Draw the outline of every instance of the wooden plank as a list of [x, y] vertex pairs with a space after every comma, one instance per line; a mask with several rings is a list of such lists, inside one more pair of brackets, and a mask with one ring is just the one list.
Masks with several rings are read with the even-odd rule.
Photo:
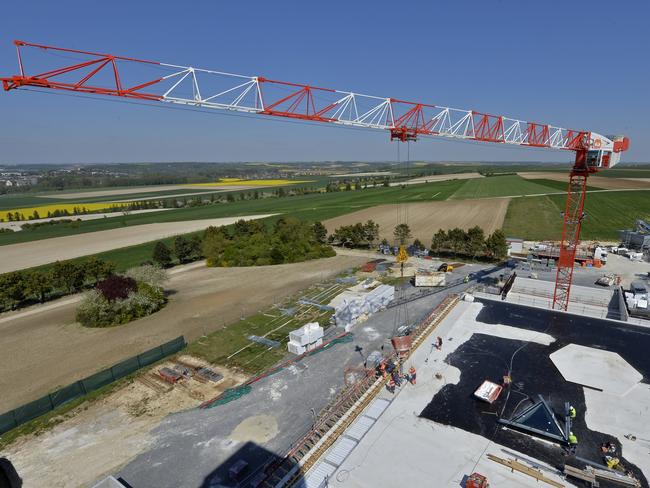
[[534, 478], [538, 481], [542, 481], [557, 488], [564, 488], [564, 485], [548, 478], [543, 475], [541, 471], [532, 468], [519, 462], [519, 461], [511, 459], [504, 459], [491, 454], [487, 454], [488, 459], [510, 468], [511, 470], [520, 472]]

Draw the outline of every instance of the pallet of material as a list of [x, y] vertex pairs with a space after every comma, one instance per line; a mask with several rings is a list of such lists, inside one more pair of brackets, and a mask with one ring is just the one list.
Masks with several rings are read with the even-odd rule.
[[600, 486], [597, 480], [595, 475], [592, 471], [584, 470], [579, 469], [569, 465], [565, 465], [564, 470], [564, 474], [581, 480], [586, 481], [593, 487], [596, 488]]
[[487, 454], [488, 459], [503, 465], [509, 468], [513, 471], [517, 471], [534, 478], [538, 481], [542, 481], [557, 488], [564, 488], [565, 485], [548, 478], [539, 470], [530, 467], [513, 459], [504, 459], [491, 454]]

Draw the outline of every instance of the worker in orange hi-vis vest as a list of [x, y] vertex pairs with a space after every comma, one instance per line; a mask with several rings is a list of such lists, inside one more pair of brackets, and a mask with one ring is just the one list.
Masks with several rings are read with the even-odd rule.
[[380, 370], [382, 374], [382, 377], [385, 378], [387, 377], [386, 368], [386, 366], [384, 362], [381, 362], [380, 365]]
[[416, 383], [416, 370], [414, 366], [411, 366], [409, 370], [409, 380], [414, 386]]

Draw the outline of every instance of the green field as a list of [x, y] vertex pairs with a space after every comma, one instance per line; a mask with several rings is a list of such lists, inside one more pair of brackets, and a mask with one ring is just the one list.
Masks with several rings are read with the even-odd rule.
[[380, 204], [444, 200], [456, 191], [463, 181], [450, 181], [408, 186], [403, 189], [399, 187], [370, 187], [364, 190], [348, 191], [277, 198], [269, 198], [234, 202], [148, 213], [123, 216], [64, 224], [40, 227], [34, 230], [0, 234], [0, 246], [43, 239], [150, 223], [182, 221], [268, 213], [279, 213], [310, 221], [323, 220], [353, 211]]
[[[633, 228], [636, 219], [650, 217], [650, 191], [622, 191], [618, 192], [603, 192], [587, 193], [585, 208], [586, 217], [582, 225], [581, 238], [587, 240], [618, 240], [618, 229]], [[511, 202], [504, 223], [503, 229], [507, 236], [518, 237], [533, 240], [561, 240], [562, 220], [562, 213], [564, 209], [565, 195], [552, 195], [547, 196], [515, 198]]]
[[[566, 182], [554, 180], [544, 179], [529, 179], [528, 181], [536, 183], [550, 188], [554, 188], [558, 191], [563, 192], [567, 192], [569, 177], [567, 173], [567, 178]], [[587, 185], [587, 190], [597, 190], [602, 189], [595, 186]]]
[[468, 199], [509, 196], [518, 195], [539, 194], [555, 192], [558, 188], [537, 183], [531, 180], [527, 180], [516, 175], [504, 175], [481, 178], [469, 179], [464, 181], [462, 185], [450, 198], [453, 199]]

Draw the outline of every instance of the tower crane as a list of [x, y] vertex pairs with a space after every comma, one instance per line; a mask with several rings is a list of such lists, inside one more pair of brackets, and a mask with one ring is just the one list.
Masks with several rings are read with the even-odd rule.
[[403, 142], [415, 141], [423, 137], [439, 137], [488, 143], [574, 151], [575, 159], [570, 173], [553, 302], [553, 309], [566, 310], [568, 306], [573, 270], [581, 225], [584, 218], [584, 205], [588, 175], [615, 166], [629, 146], [629, 139], [624, 136], [604, 136], [593, 131], [568, 129], [557, 126], [471, 110], [369, 95], [271, 79], [261, 76], [250, 76], [87, 51], [14, 41], [17, 52], [19, 74], [1, 78], [4, 90], [27, 89], [60, 90], [79, 94], [100, 95], [151, 103], [161, 103], [339, 125], [347, 127], [386, 131], [392, 140]]

